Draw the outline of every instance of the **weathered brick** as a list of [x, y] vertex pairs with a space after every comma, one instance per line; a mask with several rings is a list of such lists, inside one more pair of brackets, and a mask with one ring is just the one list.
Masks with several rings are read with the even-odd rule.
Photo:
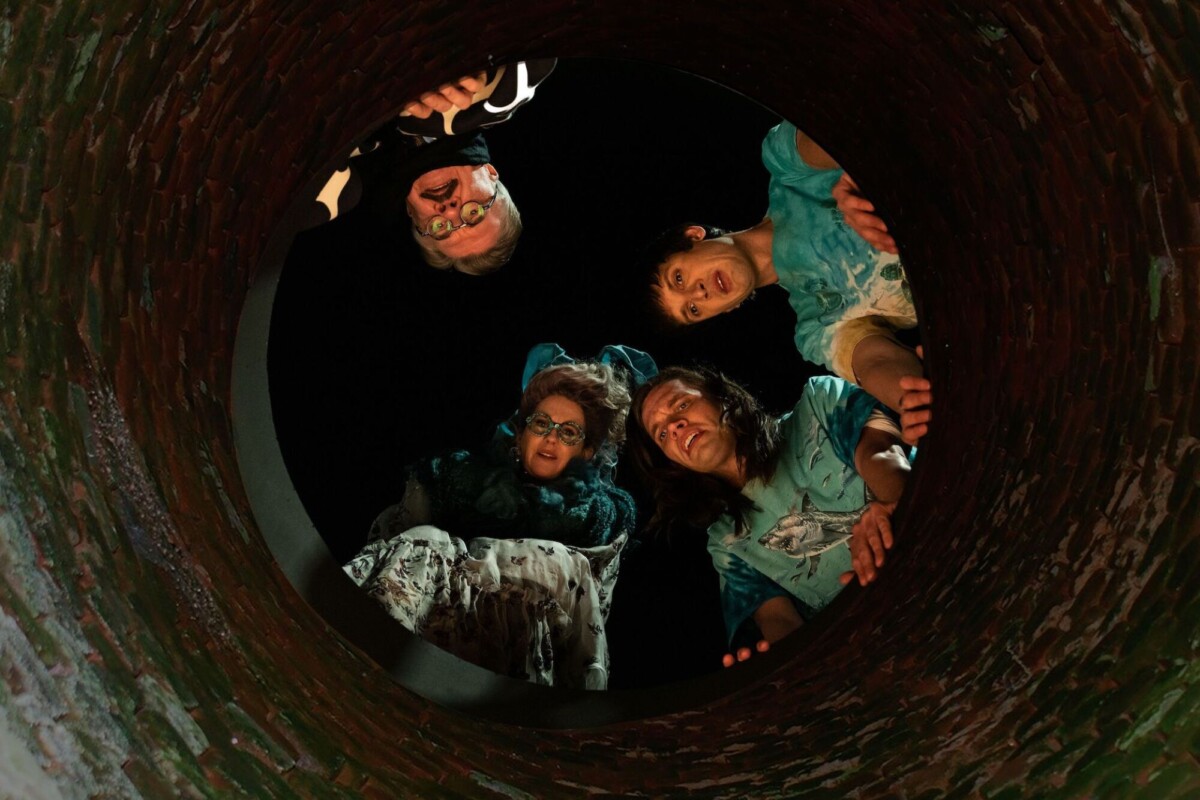
[[[1195, 265], [1200, 184], [1195, 154], [1197, 10], [1189, 3], [952, 4], [944, 9], [882, 2], [769, 4], [752, 16], [703, 2], [685, 16], [667, 7], [510, 3], [472, 10], [469, 29], [444, 3], [293, 4], [282, 9], [126, 0], [108, 6], [20, 4], [0, 22], [0, 319], [0, 429], [16, 443], [0, 453], [15, 488], [0, 508], [4, 520], [45, 515], [44, 561], [24, 566], [61, 588], [51, 613], [78, 616], [95, 674], [58, 727], [80, 742], [79, 774], [115, 770], [146, 796], [522, 796], [564, 796], [592, 786], [611, 795], [782, 796], [802, 791], [861, 796], [1194, 795], [1195, 676], [1158, 659], [1184, 659], [1197, 604], [1195, 438], [1198, 429]], [[273, 219], [336, 149], [396, 108], [422, 80], [466, 61], [526, 53], [530, 48], [665, 61], [742, 86], [807, 118], [822, 132], [848, 128], [837, 145], [901, 203], [913, 236], [932, 369], [947, 392], [914, 489], [910, 560], [894, 564], [896, 578], [844, 602], [851, 614], [830, 636], [854, 645], [816, 649], [723, 704], [595, 730], [548, 732], [461, 717], [416, 700], [334, 639], [279, 579], [251, 520], [232, 451], [228, 366], [241, 303]], [[3, 594], [0, 605], [56, 664], [69, 621], [46, 626]], [[125, 762], [87, 726], [103, 714], [134, 743]], [[164, 688], [159, 707], [134, 714], [139, 679]], [[1172, 257], [1178, 270], [1161, 272], [1155, 319], [1151, 259]], [[89, 397], [109, 391], [116, 412], [101, 415]], [[1130, 723], [1146, 723], [1143, 739], [1121, 743]], [[1041, 628], [1054, 613], [1070, 617], [1069, 629]], [[227, 620], [229, 634], [207, 633], [206, 618]]]

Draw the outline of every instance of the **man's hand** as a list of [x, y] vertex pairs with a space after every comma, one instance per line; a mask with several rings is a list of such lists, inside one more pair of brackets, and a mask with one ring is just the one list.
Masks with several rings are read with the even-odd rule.
[[832, 193], [838, 208], [849, 226], [868, 243], [879, 250], [893, 254], [899, 254], [894, 239], [889, 233], [886, 225], [880, 217], [876, 215], [874, 205], [862, 195], [853, 179], [844, 172], [833, 188]]
[[472, 103], [473, 95], [485, 86], [486, 72], [481, 72], [474, 75], [464, 76], [455, 82], [444, 84], [435, 91], [425, 93], [416, 101], [411, 102], [404, 106], [402, 112], [420, 119], [425, 119], [435, 112], [446, 112], [452, 108], [467, 109]]
[[891, 548], [894, 542], [890, 519], [896, 503], [883, 503], [875, 501], [870, 503], [860, 519], [853, 525], [850, 546], [853, 570], [843, 573], [840, 577], [841, 584], [846, 585], [857, 577], [860, 585], [865, 586], [874, 581], [877, 575], [877, 570], [883, 566], [885, 551]]
[[902, 437], [907, 444], [915, 446], [928, 431], [929, 424], [932, 419], [932, 384], [928, 379], [917, 376], [903, 376], [900, 380], [900, 387], [902, 391], [900, 402], [900, 417]]
[[[723, 666], [727, 668], [734, 666], [735, 663], [743, 662], [747, 660], [751, 657], [752, 653], [750, 647], [742, 647], [737, 650], [735, 654], [725, 654], [722, 660]], [[768, 651], [770, 647], [769, 643], [765, 638], [756, 642], [755, 651], [759, 653], [764, 653]]]

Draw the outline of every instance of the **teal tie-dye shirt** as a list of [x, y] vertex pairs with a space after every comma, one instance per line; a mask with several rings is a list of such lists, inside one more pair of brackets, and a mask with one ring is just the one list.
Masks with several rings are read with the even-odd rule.
[[852, 568], [848, 544], [851, 528], [867, 501], [865, 484], [854, 468], [854, 454], [867, 419], [878, 406], [874, 398], [852, 384], [832, 376], [811, 378], [795, 408], [781, 420], [782, 448], [776, 470], [768, 481], [750, 481], [742, 492], [756, 504], [739, 536], [732, 517], [725, 515], [708, 529], [708, 549], [721, 579], [721, 596], [726, 625], [730, 638], [762, 603], [776, 596], [792, 596], [806, 619], [823, 608], [841, 591], [840, 574]]
[[833, 370], [833, 341], [838, 326], [850, 319], [872, 315], [887, 317], [896, 328], [908, 328], [916, 325], [916, 315], [909, 286], [898, 256], [874, 249], [847, 225], [832, 196], [832, 189], [843, 173], [841, 169], [816, 170], [803, 161], [796, 149], [796, 127], [785, 121], [769, 131], [762, 144], [762, 160], [770, 174], [768, 215], [774, 226], [772, 257], [780, 285], [789, 293], [789, 303], [797, 315], [794, 344], [805, 359]]

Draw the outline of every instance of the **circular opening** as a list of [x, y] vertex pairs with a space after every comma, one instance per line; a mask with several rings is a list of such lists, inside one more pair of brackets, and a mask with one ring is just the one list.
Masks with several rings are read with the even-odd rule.
[[[5, 675], [5, 784], [40, 793], [172, 796], [218, 792], [281, 796], [361, 795], [902, 795], [1193, 796], [1199, 787], [1194, 762], [1197, 565], [1197, 206], [1195, 12], [1190, 4], [1032, 4], [928, 6], [889, 2], [768, 4], [749, 14], [726, 3], [558, 5], [515, 2], [444, 8], [386, 2], [295, 4], [278, 14], [200, 0], [171, 8], [17, 3], [0, 21], [0, 152], [4, 152], [0, 274], [0, 473]], [[387, 679], [304, 608], [256, 537], [232, 452], [229, 358], [238, 314], [271, 226], [304, 178], [333, 165], [349, 138], [464, 61], [509, 60], [548, 53], [633, 56], [675, 64], [766, 100], [828, 145], [895, 220], [920, 289], [934, 380], [949, 394], [911, 490], [904, 559], [848, 605], [856, 624], [829, 629], [764, 680], [680, 713], [604, 729], [539, 731], [446, 712]], [[284, 562], [307, 544], [275, 549]]]
[[[526, 350], [540, 342], [553, 340], [580, 358], [616, 342], [647, 350], [662, 364], [701, 363], [719, 368], [752, 389], [774, 414], [790, 410], [815, 367], [801, 360], [791, 340], [794, 317], [782, 288], [766, 286], [743, 308], [691, 329], [666, 331], [646, 310], [636, 260], [657, 233], [687, 220], [741, 231], [760, 222], [766, 213], [768, 176], [760, 155], [762, 136], [780, 117], [728, 89], [677, 71], [634, 61], [566, 59], [510, 121], [485, 131], [492, 161], [522, 212], [525, 231], [511, 263], [486, 277], [435, 270], [420, 262], [405, 218], [390, 226], [364, 204], [296, 237], [280, 269], [272, 304], [268, 356], [270, 408], [259, 401], [254, 414], [270, 412], [275, 434], [260, 444], [278, 452], [254, 460], [246, 444], [239, 447], [249, 485], [269, 474], [270, 496], [251, 494], [257, 517], [293, 582], [310, 598], [334, 625], [347, 618], [380, 626], [359, 635], [404, 643], [406, 675], [458, 668], [439, 656], [416, 668], [412, 654], [429, 652], [380, 615], [331, 609], [330, 586], [342, 587], [329, 562], [345, 563], [361, 549], [375, 514], [400, 499], [409, 463], [450, 450], [478, 450], [516, 406]], [[607, 628], [612, 657], [609, 690], [638, 690], [715, 673], [726, 649], [717, 588], [702, 530], [692, 536], [641, 540], [625, 554]], [[246, 305], [243, 336], [261, 337], [268, 282], [259, 278], [265, 301]], [[645, 522], [651, 503], [624, 468], [617, 482], [637, 495]], [[718, 679], [722, 690], [757, 673], [744, 669]], [[263, 361], [254, 357], [254, 394], [261, 398]], [[457, 702], [418, 680], [417, 690], [443, 702]], [[463, 673], [482, 687], [498, 685], [464, 666]], [[299, 198], [292, 217], [307, 214], [310, 204]], [[626, 703], [596, 700], [597, 707], [628, 708]], [[268, 430], [264, 420], [237, 427]], [[468, 694], [473, 704], [487, 693], [482, 689]], [[296, 494], [279, 491], [289, 477]], [[239, 403], [243, 420], [251, 406]]]

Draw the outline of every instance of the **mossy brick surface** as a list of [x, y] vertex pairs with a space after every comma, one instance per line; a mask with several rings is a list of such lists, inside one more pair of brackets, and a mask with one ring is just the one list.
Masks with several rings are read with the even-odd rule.
[[[1200, 789], [1195, 620], [1200, 613], [1198, 340], [1200, 164], [1197, 141], [1200, 10], [1179, 2], [951, 3], [935, 9], [881, 1], [769, 3], [750, 15], [721, 3], [698, 3], [686, 15], [658, 6], [503, 3], [466, 10], [435, 2], [265, 5], [119, 0], [109, 4], [17, 3], [0, 14], [0, 637], [5, 656], [4, 718], [49, 794], [121, 796], [490, 797], [632, 796], [1191, 797]], [[233, 455], [229, 368], [240, 307], [273, 225], [295, 194], [352, 139], [463, 60], [510, 59], [530, 52], [641, 57], [693, 70], [767, 101], [839, 151], [894, 210], [921, 307], [934, 378], [946, 391], [939, 433], [925, 449], [901, 533], [912, 545], [889, 582], [841, 603], [855, 622], [765, 680], [708, 707], [594, 730], [544, 731], [465, 718], [412, 695], [343, 643], [290, 590], [257, 532]]]

